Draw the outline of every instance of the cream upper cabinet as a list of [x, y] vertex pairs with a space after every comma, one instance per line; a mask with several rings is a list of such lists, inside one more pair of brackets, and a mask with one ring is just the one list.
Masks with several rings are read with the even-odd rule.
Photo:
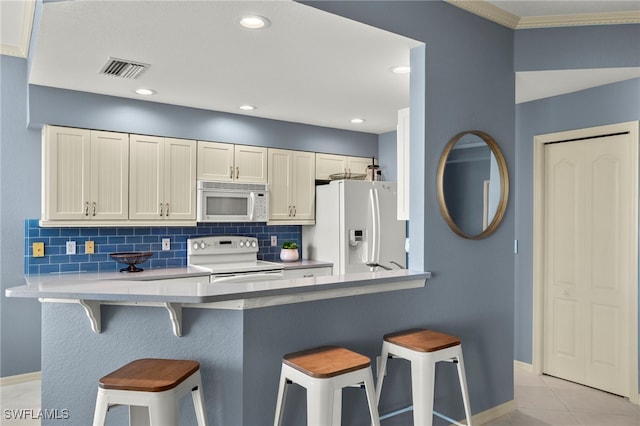
[[226, 182], [267, 183], [267, 148], [244, 145], [238, 145], [214, 142], [198, 141], [197, 148], [197, 178], [202, 180], [221, 181]]
[[316, 179], [321, 180], [329, 180], [331, 175], [334, 174], [347, 173], [347, 157], [345, 156], [332, 154], [316, 153]]
[[331, 175], [338, 174], [344, 174], [346, 178], [356, 174], [363, 175], [367, 173], [367, 168], [371, 163], [371, 158], [363, 157], [345, 156], [341, 155], [317, 153], [316, 156], [316, 179], [321, 180], [331, 180]]
[[313, 224], [315, 217], [315, 154], [308, 152], [274, 149], [269, 148], [268, 153], [268, 178], [270, 197], [270, 222], [282, 222], [300, 224]]
[[51, 221], [126, 220], [128, 216], [129, 134], [60, 127], [47, 125], [42, 130], [42, 224]]
[[[347, 157], [347, 172], [351, 175], [366, 175], [368, 166], [372, 165], [372, 158], [360, 157]], [[375, 160], [375, 164], [378, 164], [377, 160]]]
[[196, 141], [138, 135], [130, 135], [130, 158], [129, 219], [135, 220], [196, 221]]

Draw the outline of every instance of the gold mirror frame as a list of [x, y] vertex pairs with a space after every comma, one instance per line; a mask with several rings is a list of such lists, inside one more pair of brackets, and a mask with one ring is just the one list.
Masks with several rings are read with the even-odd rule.
[[[444, 219], [448, 225], [455, 233], [464, 238], [469, 239], [476, 240], [485, 238], [493, 234], [500, 224], [505, 213], [508, 199], [509, 187], [509, 180], [507, 166], [505, 159], [499, 147], [492, 137], [481, 131], [474, 130], [462, 132], [453, 137], [444, 148], [438, 164], [437, 175], [437, 194], [440, 211]], [[500, 199], [494, 217], [485, 229], [480, 233], [476, 235], [470, 235], [462, 231], [453, 220], [447, 208], [444, 196], [444, 173], [447, 160], [451, 151], [457, 142], [464, 136], [470, 134], [478, 136], [488, 145], [496, 159], [500, 175]]]

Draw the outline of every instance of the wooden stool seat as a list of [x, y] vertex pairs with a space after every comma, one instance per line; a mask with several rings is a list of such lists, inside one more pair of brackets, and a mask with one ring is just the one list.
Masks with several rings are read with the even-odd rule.
[[137, 391], [144, 392], [160, 392], [175, 388], [177, 386], [199, 369], [200, 365], [197, 361], [185, 360], [163, 359], [140, 359], [131, 362], [103, 377], [99, 381], [99, 386], [104, 389]]
[[410, 330], [387, 334], [383, 337], [385, 341], [419, 352], [433, 352], [456, 346], [461, 344], [461, 340], [456, 337], [432, 330], [422, 329], [417, 330]]
[[175, 426], [180, 423], [179, 404], [181, 397], [191, 393], [198, 426], [207, 426], [207, 418], [202, 387], [202, 381], [199, 362], [190, 360], [162, 359], [147, 358], [135, 360], [101, 378], [99, 383], [93, 422], [93, 426], [105, 426], [107, 414], [111, 407], [122, 405], [129, 406], [129, 424], [137, 426], [145, 425], [152, 426]]
[[315, 378], [328, 378], [369, 367], [370, 365], [370, 358], [341, 347], [331, 346], [326, 346], [288, 354], [283, 357], [283, 362], [293, 368]]

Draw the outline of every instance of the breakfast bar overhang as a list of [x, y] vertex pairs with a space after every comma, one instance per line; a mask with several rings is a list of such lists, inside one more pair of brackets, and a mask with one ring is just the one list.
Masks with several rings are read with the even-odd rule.
[[[29, 285], [7, 289], [7, 296], [36, 298], [42, 301], [42, 408], [68, 410], [68, 419], [43, 419], [43, 424], [88, 424], [92, 420], [98, 378], [135, 359], [152, 357], [159, 358], [192, 359], [200, 362], [208, 417], [211, 424], [230, 425], [267, 425], [273, 422], [281, 358], [284, 354], [320, 345], [341, 345], [370, 356], [374, 370], [383, 335], [391, 331], [425, 325], [415, 323], [409, 312], [416, 309], [417, 292], [424, 292], [430, 273], [400, 270], [337, 276], [212, 285], [205, 280], [129, 281], [82, 281], [78, 276], [45, 280], [33, 276]], [[368, 424], [366, 402], [361, 392], [344, 391], [343, 420], [349, 424]], [[293, 387], [288, 398], [284, 424], [303, 424], [306, 416], [304, 390]], [[381, 403], [381, 413], [403, 407], [411, 402], [410, 387], [390, 381], [389, 386], [394, 388]], [[181, 425], [197, 424], [189, 398], [181, 401]], [[107, 418], [107, 424], [126, 424], [127, 409], [115, 407]]]

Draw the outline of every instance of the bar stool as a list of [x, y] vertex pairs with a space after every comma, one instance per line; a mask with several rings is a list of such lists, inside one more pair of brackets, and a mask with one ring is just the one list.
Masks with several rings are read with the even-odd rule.
[[[408, 360], [411, 364], [412, 390], [414, 425], [431, 426], [433, 418], [433, 411], [435, 376], [435, 366], [437, 362], [444, 361], [457, 363], [457, 368], [467, 424], [471, 426], [471, 414], [462, 351], [461, 342], [459, 338], [431, 330], [420, 329], [402, 331], [385, 335], [383, 340], [381, 360], [377, 377], [376, 397], [379, 404], [384, 377], [386, 372], [386, 365], [388, 357], [396, 357]], [[444, 417], [450, 421], [454, 420]]]
[[369, 358], [344, 348], [332, 346], [326, 346], [288, 354], [283, 357], [274, 425], [279, 426], [282, 421], [288, 384], [295, 383], [307, 389], [307, 424], [316, 426], [340, 425], [342, 398], [342, 388], [350, 386], [363, 384], [366, 393], [372, 424], [376, 426], [380, 425], [375, 397], [372, 372]]
[[129, 405], [129, 410], [130, 425], [175, 426], [179, 424], [179, 400], [182, 395], [191, 392], [199, 426], [206, 426], [207, 423], [199, 364], [197, 361], [165, 359], [138, 359], [110, 373], [99, 380], [99, 385], [93, 423], [94, 426], [101, 426], [105, 424], [107, 412], [112, 405]]

